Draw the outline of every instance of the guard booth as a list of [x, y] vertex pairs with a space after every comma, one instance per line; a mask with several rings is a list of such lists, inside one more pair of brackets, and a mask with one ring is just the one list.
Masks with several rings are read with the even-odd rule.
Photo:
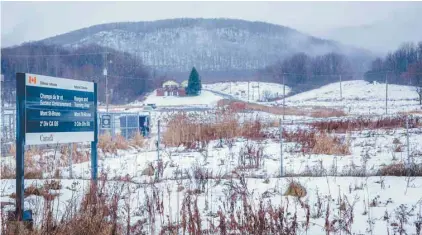
[[104, 134], [108, 132], [113, 136], [120, 135], [126, 139], [130, 139], [134, 137], [138, 132], [145, 137], [148, 137], [150, 132], [150, 112], [140, 112], [142, 113], [134, 112], [110, 112], [108, 113], [101, 113], [99, 116], [99, 124], [100, 122], [99, 131], [100, 135]]
[[138, 132], [144, 136], [145, 137], [149, 136], [150, 128], [150, 118], [148, 114], [130, 114], [126, 115], [119, 116], [121, 132], [120, 134], [126, 139], [129, 139], [135, 136]]

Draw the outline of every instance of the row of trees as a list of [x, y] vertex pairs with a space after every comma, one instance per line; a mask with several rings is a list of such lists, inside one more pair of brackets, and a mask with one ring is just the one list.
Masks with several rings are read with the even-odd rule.
[[65, 48], [60, 46], [41, 44], [43, 43], [32, 43], [14, 47], [1, 49], [1, 71], [5, 78], [4, 98], [7, 100], [13, 98], [13, 91], [15, 87], [15, 77], [17, 72], [25, 72], [43, 75], [98, 82], [98, 97], [100, 101], [105, 101], [105, 77], [103, 74], [104, 67], [108, 67], [108, 86], [110, 94], [110, 101], [113, 103], [120, 103], [129, 101], [153, 89], [154, 84], [150, 80], [149, 71], [138, 58], [129, 54], [113, 50], [96, 45], [85, 46], [74, 49]]
[[369, 71], [365, 73], [365, 79], [369, 81], [377, 81], [384, 82], [387, 78], [389, 83], [412, 85], [421, 86], [422, 80], [422, 41], [417, 44], [411, 43], [406, 43], [396, 50], [396, 51], [388, 53], [385, 58], [379, 58], [375, 59], [372, 63]]
[[380, 58], [375, 59], [372, 63], [369, 71], [365, 73], [365, 80], [370, 81], [374, 81], [385, 82], [386, 80], [390, 83], [410, 85], [416, 86], [416, 92], [418, 93], [421, 106], [422, 104], [422, 41], [417, 44], [409, 43], [404, 44], [394, 52], [389, 52], [384, 59]]
[[282, 61], [280, 61], [273, 65], [266, 67], [264, 70], [260, 71], [260, 75], [265, 77], [263, 79], [268, 81], [281, 83], [283, 79], [286, 85], [296, 88], [301, 87], [304, 89], [309, 89], [313, 87], [338, 81], [341, 74], [343, 80], [349, 80], [353, 78], [353, 73], [352, 64], [346, 56], [336, 53], [328, 53], [324, 55], [313, 57], [308, 56], [304, 53], [298, 53]]
[[388, 53], [384, 59], [378, 58], [371, 62], [370, 68], [367, 72], [361, 73], [357, 67], [356, 61], [351, 61], [349, 57], [335, 53], [329, 53], [321, 56], [311, 57], [303, 53], [296, 54], [286, 59], [268, 67], [261, 71], [260, 75], [265, 75], [264, 80], [280, 83], [284, 82], [295, 90], [298, 91], [311, 89], [315, 87], [342, 80], [360, 79], [363, 73], [365, 80], [372, 82], [374, 81], [383, 82], [387, 79], [388, 83], [410, 85], [417, 86], [416, 90], [420, 98], [421, 105], [422, 103], [422, 41], [417, 44], [406, 43], [394, 52]]

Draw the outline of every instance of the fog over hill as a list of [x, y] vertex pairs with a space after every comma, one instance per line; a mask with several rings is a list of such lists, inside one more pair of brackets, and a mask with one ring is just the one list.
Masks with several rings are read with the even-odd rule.
[[231, 19], [202, 19], [182, 18], [144, 22], [128, 22], [97, 25], [41, 40], [46, 43], [56, 44], [74, 48], [91, 44], [97, 44], [130, 53], [141, 58], [144, 64], [160, 71], [171, 72], [183, 72], [188, 71], [194, 66], [203, 71], [238, 71], [253, 70], [261, 68], [299, 52], [303, 52], [312, 56], [332, 52], [342, 53], [354, 57], [366, 57], [370, 54], [365, 50], [343, 45], [337, 42], [318, 38], [302, 33], [294, 29], [274, 24]]

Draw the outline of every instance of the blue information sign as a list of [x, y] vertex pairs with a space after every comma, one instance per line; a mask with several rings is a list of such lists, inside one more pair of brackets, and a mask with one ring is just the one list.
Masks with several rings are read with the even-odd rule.
[[67, 79], [24, 73], [16, 73], [16, 107], [17, 111], [16, 120], [17, 125], [16, 146], [16, 216], [18, 220], [22, 220], [25, 212], [23, 209], [24, 201], [24, 161], [25, 145], [56, 144], [61, 143], [84, 142], [91, 142], [91, 170], [92, 178], [96, 183], [97, 175], [97, 88], [96, 83], [90, 82]]
[[94, 102], [95, 98], [94, 93], [94, 83], [90, 82], [51, 77], [31, 74], [25, 74], [25, 122], [26, 144], [34, 144], [32, 145], [42, 144], [81, 142], [94, 140], [95, 119], [94, 114], [96, 109]]

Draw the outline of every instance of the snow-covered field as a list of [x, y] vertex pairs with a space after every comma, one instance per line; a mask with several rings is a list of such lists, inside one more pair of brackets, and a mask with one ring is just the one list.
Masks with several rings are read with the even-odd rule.
[[[152, 183], [154, 176], [145, 175], [145, 171], [150, 164], [157, 166], [157, 153], [151, 145], [143, 149], [122, 150], [115, 154], [100, 155], [99, 173], [107, 173], [110, 180], [105, 183], [110, 190], [125, 188], [120, 192], [122, 208], [129, 195], [132, 212], [131, 224], [149, 216], [143, 212], [148, 197], [153, 198], [153, 191], [157, 189], [163, 201], [164, 215], [169, 215], [173, 222], [182, 217], [178, 212], [182, 206], [183, 200], [191, 191], [201, 187], [201, 180], [195, 177], [195, 170], [199, 169], [203, 172], [213, 173], [214, 177], [206, 181], [205, 190], [195, 195], [202, 220], [202, 228], [208, 228], [212, 222], [217, 226], [219, 218], [215, 216], [219, 210], [229, 214], [227, 199], [235, 186], [247, 190], [248, 199], [258, 205], [260, 200], [275, 207], [281, 203], [285, 208], [290, 208], [287, 217], [291, 218], [295, 212], [302, 224], [307, 213], [300, 203], [304, 203], [310, 206], [310, 223], [307, 233], [312, 234], [326, 234], [324, 227], [328, 207], [329, 214], [328, 219], [332, 222], [346, 216], [346, 211], [355, 217], [350, 226], [351, 234], [384, 234], [388, 229], [392, 235], [398, 228], [400, 213], [407, 213], [403, 227], [407, 234], [415, 234], [415, 224], [422, 215], [422, 177], [389, 177], [371, 176], [384, 166], [394, 163], [407, 163], [406, 133], [403, 128], [389, 130], [371, 130], [351, 132], [346, 135], [350, 142], [351, 153], [343, 156], [338, 155], [306, 154], [297, 151], [298, 144], [293, 142], [283, 143], [283, 167], [286, 175], [300, 174], [314, 176], [310, 177], [299, 176], [280, 178], [280, 144], [274, 140], [255, 141], [242, 139], [237, 139], [231, 148], [226, 144], [219, 148], [219, 141], [212, 141], [205, 150], [198, 151], [181, 148], [161, 148], [160, 159], [163, 163], [163, 171], [159, 182]], [[89, 186], [90, 170], [90, 162], [73, 164], [72, 171], [74, 179], [69, 179], [68, 166], [59, 167], [63, 186], [61, 190], [50, 190], [60, 194], [53, 202], [57, 218], [64, 214], [68, 203], [81, 201], [84, 190]], [[412, 163], [422, 164], [422, 128], [409, 128], [409, 143]], [[245, 170], [239, 170], [242, 155], [250, 145], [263, 150], [262, 161], [259, 167]], [[44, 204], [42, 197], [30, 196], [25, 199], [26, 208], [32, 208], [36, 221], [40, 222]], [[299, 182], [305, 187], [307, 194], [299, 201], [295, 197], [283, 195], [292, 180]], [[1, 193], [1, 202], [14, 202], [9, 196], [15, 189], [15, 180], [2, 180]], [[158, 213], [154, 223], [156, 233], [163, 227]], [[27, 185], [35, 184], [42, 185], [43, 180], [26, 180]], [[235, 206], [236, 210], [241, 210], [243, 202], [239, 199]], [[290, 125], [286, 129], [304, 128], [304, 125]], [[245, 176], [245, 185], [238, 177], [240, 172]], [[126, 217], [122, 211], [119, 218], [123, 224]], [[367, 177], [349, 177], [354, 174], [360, 175], [367, 173]], [[401, 151], [395, 150], [395, 145], [401, 145]], [[182, 175], [184, 179], [176, 180], [177, 175]], [[299, 226], [298, 233], [306, 232]], [[123, 185], [128, 185], [130, 193], [126, 189]], [[344, 203], [347, 209], [340, 209]], [[61, 159], [59, 153], [55, 159]], [[51, 174], [44, 173], [48, 178]], [[337, 231], [331, 234], [341, 234]]]
[[[312, 90], [305, 92], [286, 98], [286, 106], [311, 106], [334, 107], [343, 108], [346, 113], [353, 114], [385, 114], [386, 96], [386, 84], [376, 83], [371, 83], [361, 80], [359, 80], [342, 82], [342, 100], [340, 94], [340, 83], [334, 83]], [[415, 87], [400, 85], [390, 85], [388, 87], [387, 97], [388, 95], [387, 110], [388, 114], [421, 109]], [[283, 101], [278, 101], [274, 104], [281, 104]]]
[[[380, 115], [386, 113], [386, 85], [379, 83], [370, 83], [362, 80], [342, 81], [342, 95], [340, 95], [340, 83], [334, 83], [326, 85], [316, 89], [294, 95], [286, 98], [285, 102], [287, 106], [296, 107], [326, 107], [339, 109], [350, 115]], [[283, 99], [271, 102], [266, 102], [268, 99], [281, 98], [283, 93], [283, 85], [272, 83], [259, 82], [259, 90], [258, 87], [258, 82], [249, 82], [250, 93], [248, 98], [248, 82], [223, 82], [212, 84], [203, 84], [204, 90], [200, 96], [196, 97], [157, 97], [153, 91], [142, 103], [136, 102], [131, 105], [136, 105], [153, 103], [160, 107], [182, 108], [199, 107], [214, 108], [219, 99], [238, 99], [243, 101], [256, 102], [267, 105], [282, 105]], [[410, 111], [421, 110], [415, 86], [393, 85], [388, 86], [387, 114], [393, 114]], [[286, 94], [290, 93], [291, 89], [286, 86]]]
[[[283, 85], [278, 83], [258, 82], [219, 82], [221, 83], [207, 84], [203, 84], [203, 88], [214, 91], [229, 95], [237, 99], [245, 101], [258, 102], [262, 101], [263, 102], [273, 99], [279, 98], [283, 97]], [[291, 90], [287, 85], [285, 88], [285, 94], [288, 95]], [[248, 95], [248, 90], [249, 92], [249, 98]]]
[[[165, 96], [157, 96], [155, 91], [148, 96], [146, 98], [142, 103], [145, 104], [155, 104], [159, 107], [170, 106], [207, 106], [214, 107], [216, 104], [222, 97], [208, 91], [202, 91], [199, 96], [191, 97], [185, 96], [187, 97]], [[132, 104], [135, 105], [139, 105], [139, 101]]]
[[[416, 226], [422, 222], [422, 177], [379, 176], [381, 169], [390, 164], [422, 164], [422, 126], [411, 127], [407, 133], [405, 128], [381, 129], [370, 129], [331, 134], [349, 146], [350, 153], [345, 155], [335, 155], [304, 153], [300, 151], [301, 143], [284, 141], [282, 151], [278, 139], [250, 140], [238, 138], [230, 142], [211, 141], [206, 148], [196, 150], [161, 146], [158, 160], [155, 142], [157, 135], [157, 120], [161, 120], [161, 134], [166, 131], [168, 119], [180, 112], [176, 109], [172, 110], [157, 109], [152, 111], [152, 134], [144, 148], [133, 148], [105, 154], [99, 151], [99, 172], [107, 174], [106, 186], [111, 191], [115, 190], [119, 196], [119, 222], [127, 224], [127, 203], [130, 207], [130, 224], [146, 219], [144, 234], [159, 234], [160, 229], [170, 221], [174, 223], [182, 220], [180, 212], [187, 196], [197, 200], [202, 229], [218, 226], [221, 218], [217, 215], [220, 210], [228, 219], [232, 212], [230, 202], [234, 201], [233, 208], [235, 218], [238, 210], [243, 214], [243, 201], [236, 190], [244, 191], [254, 210], [258, 211], [260, 202], [275, 207], [282, 205], [290, 222], [296, 214], [298, 223], [297, 234], [327, 234], [326, 221], [332, 224], [330, 234], [401, 234], [416, 234]], [[285, 103], [289, 106], [311, 106], [344, 107], [345, 112], [351, 115], [372, 113], [381, 114], [385, 112], [385, 84], [372, 84], [362, 81], [343, 81], [343, 100], [339, 99], [339, 82], [287, 98]], [[89, 184], [90, 174], [90, 162], [73, 163], [71, 180], [66, 157], [59, 151], [51, 151], [48, 156], [36, 157], [36, 162], [42, 162], [43, 176], [47, 178], [55, 178], [56, 168], [61, 178], [62, 189], [49, 191], [59, 194], [53, 202], [55, 219], [66, 213], [68, 203], [79, 203]], [[211, 108], [223, 97], [209, 91], [203, 91], [199, 97], [157, 97], [153, 92], [143, 103], [153, 103], [160, 107], [179, 107], [194, 106]], [[389, 85], [389, 113], [419, 109], [416, 92], [409, 86]], [[25, 199], [25, 207], [33, 209], [36, 225], [41, 222], [45, 207], [43, 197], [31, 195]], [[240, 113], [236, 120], [241, 122], [259, 119], [267, 124], [276, 123], [281, 116], [262, 112]], [[286, 116], [284, 128], [289, 131], [310, 128], [306, 123], [322, 119], [294, 116]], [[2, 204], [15, 202], [10, 196], [15, 190], [15, 180], [2, 179], [0, 190]], [[262, 150], [261, 159], [257, 167], [244, 168], [243, 160], [252, 150]], [[284, 195], [291, 181], [299, 182], [306, 190], [306, 195], [301, 198]], [[147, 202], [161, 199], [163, 212], [153, 214], [154, 222], [146, 211]], [[218, 119], [215, 110], [189, 111], [188, 115], [201, 115], [203, 123]], [[2, 167], [15, 168], [14, 158], [9, 156], [1, 159]], [[159, 169], [159, 162], [163, 163], [158, 182], [151, 173], [149, 166]], [[213, 90], [230, 95], [224, 85], [214, 85]], [[198, 175], [198, 171], [212, 173], [212, 177], [205, 181]], [[26, 180], [26, 185], [42, 185], [44, 180]], [[270, 125], [265, 130], [278, 136], [278, 128]], [[305, 225], [307, 212], [305, 204], [310, 209], [308, 230]], [[129, 106], [125, 111], [135, 111], [141, 108]], [[285, 177], [279, 177], [282, 163]], [[267, 104], [279, 104], [283, 101], [278, 101]], [[14, 207], [8, 204], [5, 209]]]
[[[299, 222], [297, 234], [327, 234], [324, 228], [327, 208], [329, 212], [328, 218], [333, 227], [330, 234], [348, 234], [345, 230], [341, 231], [335, 230], [343, 226], [351, 219], [350, 234], [398, 234], [401, 215], [404, 214], [403, 228], [407, 234], [416, 234], [416, 228], [415, 224], [421, 214], [421, 202], [422, 178], [413, 179], [409, 187], [405, 178], [389, 177], [372, 177], [364, 178], [342, 177], [338, 178], [332, 177], [300, 177], [295, 179], [307, 188], [307, 196], [301, 200], [306, 204], [313, 206], [310, 212], [310, 222], [307, 232], [302, 225], [306, 220], [306, 210], [297, 199], [289, 196], [282, 196], [291, 179], [285, 178], [272, 178], [263, 183], [264, 179], [245, 179], [245, 183], [241, 186], [238, 180], [224, 180], [220, 181], [209, 180], [206, 186], [207, 193], [202, 193], [194, 196], [197, 202], [202, 221], [202, 228], [206, 229], [212, 223], [217, 227], [220, 219], [217, 215], [218, 210], [229, 214], [230, 203], [221, 200], [231, 193], [230, 185], [243, 187], [248, 193], [247, 198], [257, 204], [261, 201], [266, 205], [271, 204], [274, 209], [279, 205], [283, 206], [289, 220], [296, 214]], [[133, 183], [113, 182], [108, 182], [107, 187], [113, 189], [123, 189], [117, 193], [129, 196], [119, 203], [119, 207], [126, 209], [128, 201], [133, 214], [131, 225], [140, 219], [150, 219], [146, 210], [147, 200], [155, 202], [157, 196], [162, 200], [163, 212], [171, 222], [182, 221], [182, 217], [179, 213], [182, 207], [180, 201], [185, 198], [186, 192], [193, 185], [187, 180], [180, 180], [179, 184], [174, 181], [162, 181], [153, 185]], [[65, 204], [74, 201], [79, 202], [83, 196], [82, 191], [89, 187], [89, 182], [82, 180], [61, 180], [62, 190], [51, 190], [62, 195], [52, 202], [52, 207], [60, 219], [65, 212]], [[33, 208], [36, 223], [40, 223], [41, 218], [36, 216], [43, 213], [44, 205], [43, 200], [36, 196], [29, 196], [25, 202], [27, 207]], [[10, 193], [14, 191], [14, 180], [4, 180], [3, 185], [3, 193]], [[167, 218], [162, 225], [158, 215], [154, 222], [155, 234], [159, 233], [161, 227], [167, 224]], [[27, 180], [26, 185], [42, 185], [43, 181], [35, 180]], [[235, 211], [242, 211], [242, 202], [240, 199], [235, 206]], [[124, 212], [118, 215], [121, 222], [127, 223]], [[153, 197], [154, 188], [164, 189], [159, 194]], [[145, 234], [153, 234], [149, 227], [145, 226]], [[129, 187], [121, 187], [125, 184]], [[182, 234], [181, 228], [178, 234]], [[180, 191], [181, 187], [185, 188]]]

